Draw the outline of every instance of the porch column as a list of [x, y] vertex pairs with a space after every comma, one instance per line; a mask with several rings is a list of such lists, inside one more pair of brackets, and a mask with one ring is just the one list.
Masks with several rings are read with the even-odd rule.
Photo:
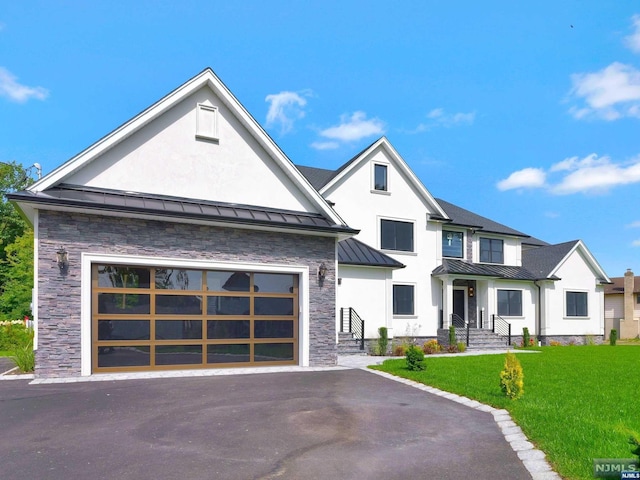
[[453, 279], [448, 276], [442, 277], [443, 287], [443, 297], [442, 301], [443, 319], [443, 327], [448, 328], [450, 324], [451, 319], [451, 315], [453, 312]]
[[497, 313], [496, 300], [495, 284], [494, 280], [487, 281], [486, 313], [487, 319], [491, 319], [492, 315]]

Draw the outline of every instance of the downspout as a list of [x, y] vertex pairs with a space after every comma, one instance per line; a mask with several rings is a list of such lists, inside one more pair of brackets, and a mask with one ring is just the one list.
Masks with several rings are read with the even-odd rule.
[[538, 346], [541, 346], [541, 316], [542, 312], [541, 295], [541, 286], [538, 282], [538, 280], [535, 280], [534, 283], [538, 290], [538, 298], [537, 302], [538, 308], [537, 307], [536, 331], [536, 335], [538, 339]]

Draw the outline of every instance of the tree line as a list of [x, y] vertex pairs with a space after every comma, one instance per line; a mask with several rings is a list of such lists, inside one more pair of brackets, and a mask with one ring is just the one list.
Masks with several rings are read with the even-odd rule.
[[33, 271], [34, 267], [34, 240], [32, 227], [27, 220], [23, 218], [15, 206], [7, 200], [6, 194], [22, 190], [33, 183], [30, 172], [21, 165], [15, 162], [0, 162], [0, 189], [1, 193], [0, 210], [0, 320], [13, 320], [22, 319], [26, 316], [31, 317], [31, 306], [34, 275]]

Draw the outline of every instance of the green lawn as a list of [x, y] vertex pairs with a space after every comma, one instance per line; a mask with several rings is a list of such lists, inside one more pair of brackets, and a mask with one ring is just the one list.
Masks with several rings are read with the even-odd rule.
[[427, 371], [421, 372], [406, 371], [404, 359], [385, 361], [383, 365], [371, 367], [468, 397], [493, 406], [507, 409], [532, 442], [546, 454], [554, 470], [567, 479], [593, 479], [593, 458], [633, 458], [628, 440], [631, 433], [640, 434], [640, 350], [634, 346], [602, 346], [541, 347], [538, 354], [528, 353], [518, 354], [524, 373], [524, 397], [512, 402], [502, 395], [499, 386], [499, 374], [504, 364], [505, 355], [459, 356], [426, 356]]

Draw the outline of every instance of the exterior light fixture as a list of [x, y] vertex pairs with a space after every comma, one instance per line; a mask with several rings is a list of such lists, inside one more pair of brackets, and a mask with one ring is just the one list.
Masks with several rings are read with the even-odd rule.
[[469, 286], [471, 287], [468, 287], [468, 293], [469, 297], [474, 297], [475, 293], [475, 290], [473, 286]]
[[68, 253], [65, 248], [62, 246], [57, 250], [56, 254], [56, 258], [58, 266], [61, 272], [65, 272], [68, 267]]
[[319, 265], [317, 273], [319, 284], [322, 285], [327, 273], [327, 268], [324, 262]]

